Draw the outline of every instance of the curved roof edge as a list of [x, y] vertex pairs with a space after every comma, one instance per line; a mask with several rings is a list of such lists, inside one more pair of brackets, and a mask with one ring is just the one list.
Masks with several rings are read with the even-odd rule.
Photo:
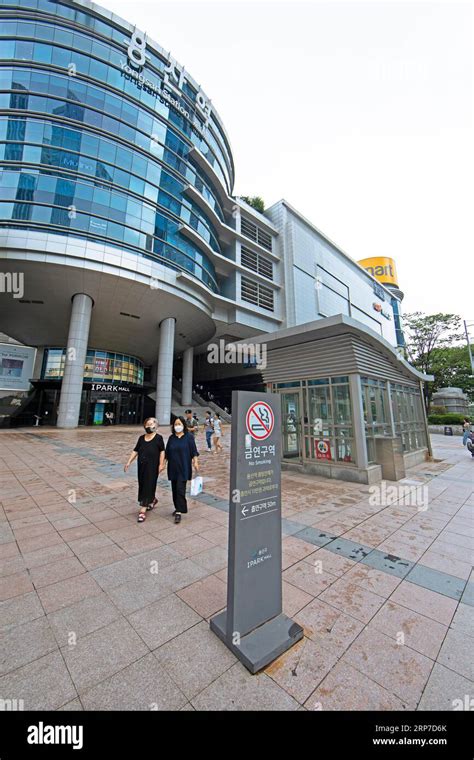
[[[90, 11], [96, 15], [104, 18], [131, 33], [135, 30], [136, 26], [113, 12], [89, 0], [62, 0], [63, 3], [73, 8], [77, 6]], [[232, 168], [235, 176], [235, 168], [232, 149], [228, 133], [219, 114], [212, 104], [212, 110], [227, 141], [230, 153], [232, 164]], [[146, 39], [151, 48], [166, 60], [169, 58], [170, 52], [166, 50], [146, 33]], [[201, 90], [209, 101], [210, 103], [214, 103], [204, 90], [186, 69], [188, 80], [197, 91]], [[139, 30], [144, 32], [147, 30]]]
[[267, 343], [269, 349], [280, 348], [299, 342], [303, 343], [313, 340], [349, 332], [358, 335], [363, 335], [367, 339], [377, 348], [384, 351], [390, 358], [403, 366], [405, 370], [418, 380], [425, 382], [430, 382], [434, 380], [434, 376], [425, 374], [419, 371], [397, 353], [396, 349], [384, 338], [363, 323], [349, 316], [340, 314], [329, 317], [319, 319], [270, 333], [265, 333], [254, 336], [247, 341], [236, 341], [236, 345], [246, 342], [257, 343]]

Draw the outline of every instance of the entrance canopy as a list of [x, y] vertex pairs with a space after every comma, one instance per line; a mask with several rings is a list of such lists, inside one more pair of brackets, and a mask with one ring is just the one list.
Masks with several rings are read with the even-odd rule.
[[344, 374], [355, 372], [368, 373], [386, 379], [390, 376], [395, 380], [405, 380], [416, 383], [435, 380], [433, 376], [423, 374], [408, 363], [400, 352], [395, 349], [390, 343], [362, 323], [345, 315], [336, 315], [289, 328], [252, 337], [251, 343], [266, 346], [267, 359], [266, 367], [261, 366], [261, 371], [265, 382], [293, 380], [311, 375]]
[[423, 460], [430, 449], [421, 383], [434, 379], [415, 369], [384, 339], [358, 321], [342, 314], [271, 333], [257, 336], [247, 343], [247, 347], [254, 345], [257, 364], [268, 390], [280, 394], [282, 413], [282, 444], [283, 460], [315, 474], [373, 484], [381, 479], [396, 480], [405, 477], [405, 468]]

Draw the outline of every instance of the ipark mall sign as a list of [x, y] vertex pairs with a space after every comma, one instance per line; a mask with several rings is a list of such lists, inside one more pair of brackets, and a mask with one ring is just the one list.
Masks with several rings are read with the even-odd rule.
[[176, 110], [191, 122], [192, 126], [201, 134], [208, 125], [211, 112], [211, 107], [208, 99], [200, 89], [196, 92], [195, 105], [196, 111], [192, 114], [183, 103], [183, 88], [188, 81], [185, 70], [175, 59], [169, 56], [162, 81], [158, 76], [155, 81], [144, 75], [143, 70], [150, 57], [146, 49], [147, 35], [135, 29], [130, 39], [123, 40], [127, 45], [127, 62], [121, 61], [122, 73], [126, 75], [140, 87], [157, 96], [165, 103]]

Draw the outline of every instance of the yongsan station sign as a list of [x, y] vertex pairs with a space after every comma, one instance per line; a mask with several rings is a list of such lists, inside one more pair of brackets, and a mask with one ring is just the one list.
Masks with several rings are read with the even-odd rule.
[[229, 542], [227, 608], [210, 621], [210, 627], [252, 673], [259, 671], [303, 637], [303, 628], [282, 613], [282, 534], [281, 509], [281, 399], [279, 394], [232, 391], [231, 465], [229, 512]]
[[146, 51], [146, 34], [142, 33], [135, 29], [130, 40], [124, 40], [127, 44], [127, 62], [121, 61], [122, 73], [136, 83], [138, 87], [144, 89], [160, 98], [162, 102], [173, 108], [187, 119], [200, 135], [208, 125], [211, 112], [211, 104], [200, 89], [196, 94], [196, 112], [192, 114], [182, 103], [183, 87], [187, 81], [185, 69], [170, 56], [165, 69], [163, 80], [158, 84], [146, 77], [142, 71], [149, 56]]

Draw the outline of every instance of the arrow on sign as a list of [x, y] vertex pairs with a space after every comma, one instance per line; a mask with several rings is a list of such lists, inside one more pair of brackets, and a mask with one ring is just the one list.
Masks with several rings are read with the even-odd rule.
[[245, 516], [248, 511], [249, 511], [247, 507], [243, 507], [241, 511], [244, 516]]

